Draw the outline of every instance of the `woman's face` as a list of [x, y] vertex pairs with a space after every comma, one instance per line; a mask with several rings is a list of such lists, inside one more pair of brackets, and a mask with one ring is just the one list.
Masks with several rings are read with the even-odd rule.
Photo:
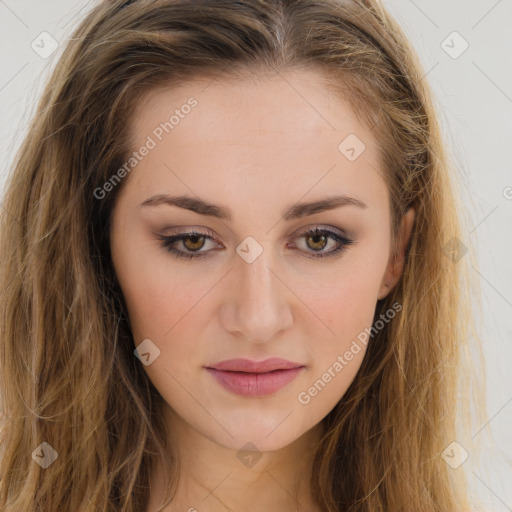
[[[238, 449], [250, 442], [261, 450], [274, 450], [286, 446], [317, 425], [330, 412], [349, 387], [362, 362], [377, 300], [385, 296], [397, 278], [391, 255], [390, 208], [387, 188], [379, 169], [376, 143], [370, 131], [358, 121], [348, 105], [332, 95], [317, 74], [295, 71], [242, 82], [194, 81], [183, 87], [150, 93], [135, 112], [132, 128], [136, 154], [112, 215], [111, 244], [114, 267], [127, 304], [135, 344], [145, 371], [169, 407], [166, 413], [197, 433], [221, 445]], [[287, 371], [282, 363], [266, 366], [238, 366], [220, 362], [240, 358], [258, 362], [275, 357], [293, 363]], [[162, 197], [188, 196], [171, 205]]]

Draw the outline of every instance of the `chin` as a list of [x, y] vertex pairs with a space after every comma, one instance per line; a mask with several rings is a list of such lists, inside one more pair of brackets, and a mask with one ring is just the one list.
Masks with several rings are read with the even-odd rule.
[[215, 428], [210, 421], [207, 431], [199, 428], [206, 437], [227, 448], [239, 450], [249, 443], [253, 445], [255, 450], [264, 451], [272, 451], [281, 449], [291, 444], [302, 436], [315, 425], [305, 425], [301, 423], [302, 418], [296, 417], [300, 411], [299, 408], [287, 407], [280, 407], [277, 413], [264, 415], [260, 412], [249, 413], [245, 411], [240, 411], [228, 417], [224, 415], [223, 427]]

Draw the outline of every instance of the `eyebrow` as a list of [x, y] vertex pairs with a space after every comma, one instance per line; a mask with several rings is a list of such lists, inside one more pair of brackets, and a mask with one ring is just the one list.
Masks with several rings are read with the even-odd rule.
[[[211, 203], [197, 197], [188, 196], [184, 195], [172, 196], [164, 194], [159, 194], [151, 197], [142, 202], [139, 207], [166, 205], [176, 206], [202, 215], [214, 217], [228, 221], [232, 221], [232, 212], [228, 207], [217, 204]], [[342, 206], [351, 205], [361, 208], [368, 208], [365, 203], [355, 198], [344, 195], [331, 196], [321, 200], [310, 202], [297, 203], [284, 210], [282, 218], [287, 221], [334, 209]]]

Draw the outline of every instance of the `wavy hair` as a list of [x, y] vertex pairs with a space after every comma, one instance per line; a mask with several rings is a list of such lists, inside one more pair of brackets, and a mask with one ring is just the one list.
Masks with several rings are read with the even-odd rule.
[[[334, 0], [106, 0], [96, 5], [84, 18], [67, 43], [47, 83], [27, 134], [11, 168], [0, 214], [0, 399], [2, 407], [0, 509], [7, 512], [60, 511], [143, 511], [148, 503], [150, 471], [158, 454], [165, 461], [171, 500], [180, 471], [161, 414], [162, 399], [135, 357], [126, 306], [116, 280], [109, 248], [110, 215], [123, 182], [99, 201], [94, 194], [126, 161], [132, 148], [129, 127], [133, 110], [146, 93], [161, 87], [174, 87], [198, 77], [235, 79], [253, 74], [292, 69], [315, 69], [329, 77], [329, 87], [347, 101], [376, 138], [391, 199], [392, 237], [396, 243], [400, 216], [412, 205], [417, 214], [407, 249], [404, 274], [389, 296], [377, 303], [375, 319], [397, 301], [403, 310], [371, 339], [359, 372], [334, 409], [324, 419], [326, 431], [316, 450], [311, 482], [316, 500], [328, 512], [368, 512], [387, 511], [444, 512], [470, 509], [466, 477], [443, 461], [442, 452], [454, 440], [469, 448], [470, 438], [458, 433], [457, 420], [469, 421], [469, 357], [472, 317], [466, 258], [454, 258], [461, 235], [462, 216], [453, 181], [456, 170], [447, 153], [424, 70], [401, 28], [377, 0], [338, 1]], [[58, 457], [46, 470], [33, 461], [33, 453], [44, 441], [56, 449]]]

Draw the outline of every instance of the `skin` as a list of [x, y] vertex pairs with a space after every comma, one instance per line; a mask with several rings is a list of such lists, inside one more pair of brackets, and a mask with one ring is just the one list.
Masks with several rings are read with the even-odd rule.
[[[168, 405], [164, 412], [181, 464], [180, 483], [174, 500], [165, 510], [213, 511], [242, 510], [320, 511], [311, 494], [310, 483], [313, 449], [322, 434], [322, 421], [345, 393], [361, 365], [366, 346], [315, 396], [306, 405], [298, 402], [298, 394], [309, 389], [372, 322], [377, 300], [385, 297], [396, 284], [403, 270], [403, 253], [414, 219], [414, 210], [408, 210], [401, 223], [403, 242], [397, 258], [391, 251], [389, 192], [380, 172], [376, 141], [369, 129], [359, 122], [349, 106], [328, 90], [320, 72], [298, 70], [235, 81], [196, 80], [180, 87], [150, 92], [135, 110], [132, 127], [135, 148], [141, 147], [155, 128], [192, 95], [199, 103], [130, 173], [112, 212], [111, 245], [114, 267], [128, 307], [135, 346], [148, 338], [160, 349], [160, 356], [143, 368]], [[277, 356], [306, 366], [288, 386], [267, 397], [240, 397], [223, 388], [202, 366], [237, 357], [259, 360]], [[186, 194], [229, 207], [234, 217], [229, 222], [168, 205], [138, 207], [149, 196], [164, 194]], [[289, 221], [280, 219], [284, 209], [296, 203], [315, 201], [334, 194], [345, 194], [366, 203], [366, 209], [351, 204]], [[173, 247], [189, 253], [195, 249], [209, 255], [196, 260], [174, 258], [156, 236], [184, 233], [191, 227], [204, 234], [210, 229], [216, 240], [176, 242]], [[324, 243], [303, 234], [316, 227], [345, 232], [355, 240], [334, 258], [313, 258], [315, 252], [329, 253], [340, 245], [330, 237]], [[349, 161], [337, 148], [348, 134], [355, 134], [367, 147], [355, 161]], [[155, 511], [165, 491], [161, 464], [152, 473], [149, 511]], [[264, 251], [250, 264], [235, 251], [247, 236], [253, 237]], [[249, 468], [236, 455], [248, 441], [256, 446], [259, 459]]]

